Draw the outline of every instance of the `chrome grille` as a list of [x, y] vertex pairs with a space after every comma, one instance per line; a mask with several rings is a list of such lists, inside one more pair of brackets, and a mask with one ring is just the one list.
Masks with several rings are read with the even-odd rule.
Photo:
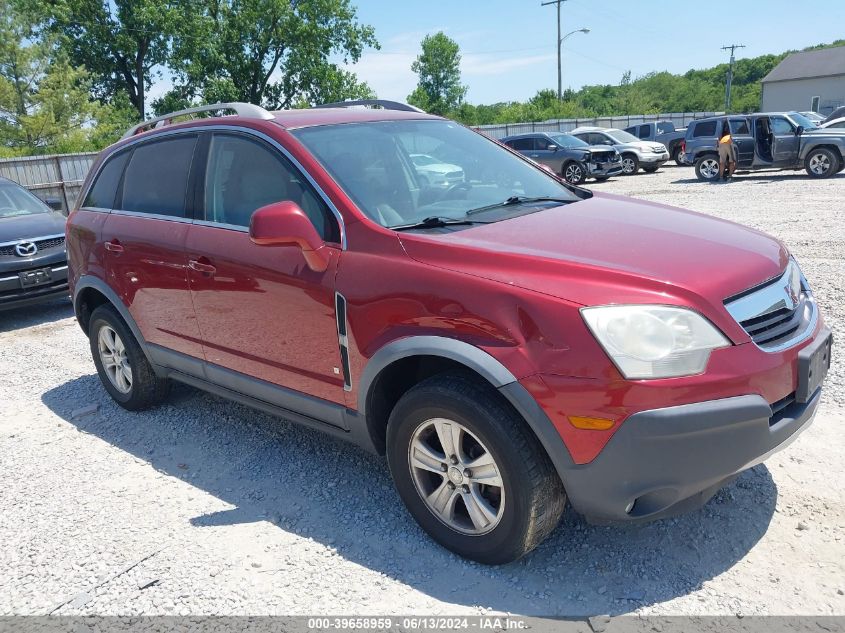
[[56, 248], [60, 246], [64, 246], [65, 241], [65, 237], [63, 236], [50, 236], [42, 238], [37, 238], [29, 240], [18, 240], [14, 242], [7, 242], [0, 245], [0, 256], [15, 256], [15, 246], [21, 242], [34, 242], [39, 252]]
[[726, 300], [725, 304], [728, 311], [761, 349], [768, 351], [777, 351], [796, 344], [811, 334], [817, 319], [817, 308], [811, 292], [797, 265], [791, 260], [783, 274], [774, 279]]

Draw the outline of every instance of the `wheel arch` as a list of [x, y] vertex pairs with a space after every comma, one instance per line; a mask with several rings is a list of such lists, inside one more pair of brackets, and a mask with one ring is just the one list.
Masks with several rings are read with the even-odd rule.
[[115, 309], [131, 331], [148, 361], [152, 364], [152, 360], [148, 351], [146, 342], [137, 324], [115, 291], [99, 278], [91, 276], [83, 276], [75, 283], [73, 301], [74, 309], [77, 320], [84, 333], [88, 336], [88, 330], [91, 315], [96, 308], [105, 304], [109, 304]]
[[838, 158], [841, 165], [843, 160], [845, 160], [845, 154], [843, 153], [843, 149], [834, 143], [826, 143], [822, 142], [808, 147], [804, 153], [802, 161], [806, 159], [813, 151], [820, 149], [825, 149], [833, 152]]
[[496, 389], [528, 426], [543, 446], [565, 486], [565, 474], [574, 464], [568, 449], [551, 421], [528, 391], [505, 366], [488, 353], [466, 342], [439, 336], [415, 336], [396, 340], [384, 347], [372, 357], [364, 369], [358, 389], [358, 412], [365, 421], [372, 445], [382, 455], [385, 449], [387, 423], [394, 406], [405, 392], [423, 380], [437, 373], [452, 371], [469, 372]]

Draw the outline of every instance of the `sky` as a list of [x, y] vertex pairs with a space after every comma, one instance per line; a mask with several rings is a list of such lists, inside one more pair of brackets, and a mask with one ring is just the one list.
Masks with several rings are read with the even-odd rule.
[[[783, 0], [711, 0], [704, 4], [687, 0], [565, 0], [561, 11], [562, 35], [580, 28], [590, 28], [590, 34], [576, 33], [567, 39], [563, 48], [563, 87], [577, 88], [589, 84], [618, 84], [625, 70], [631, 70], [633, 78], [655, 71], [682, 73], [693, 68], [706, 68], [729, 60], [729, 53], [720, 49], [726, 44], [745, 44], [746, 48], [737, 50], [737, 58], [775, 53], [845, 38], [845, 0], [834, 0], [818, 4]], [[404, 101], [416, 86], [416, 75], [410, 70], [424, 35], [442, 30], [460, 45], [463, 84], [468, 85], [467, 101], [474, 104], [527, 99], [543, 88], [556, 88], [557, 80], [555, 6], [541, 6], [541, 0], [355, 0], [360, 21], [373, 26], [382, 50], [367, 50], [357, 64], [347, 67], [368, 83], [380, 98]]]

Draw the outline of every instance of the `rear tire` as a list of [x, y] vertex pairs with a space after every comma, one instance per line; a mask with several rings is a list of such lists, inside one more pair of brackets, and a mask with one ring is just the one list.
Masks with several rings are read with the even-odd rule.
[[525, 423], [507, 404], [495, 389], [470, 376], [449, 373], [427, 379], [404, 394], [391, 413], [387, 431], [387, 455], [389, 467], [399, 495], [416, 521], [438, 543], [457, 554], [484, 564], [504, 564], [518, 559], [542, 542], [556, 528], [563, 511], [566, 497], [562, 484], [543, 447]]
[[717, 181], [720, 175], [719, 170], [719, 161], [717, 157], [710, 155], [706, 155], [695, 160], [695, 173], [699, 180], [710, 182]]
[[833, 151], [826, 148], [817, 148], [810, 151], [807, 155], [804, 163], [807, 174], [813, 178], [827, 178], [832, 176], [840, 171], [840, 161], [838, 156]]
[[684, 166], [684, 162], [681, 160], [681, 156], [683, 153], [681, 146], [677, 146], [672, 153], [672, 158], [678, 166]]
[[623, 154], [622, 159], [623, 175], [632, 175], [636, 174], [639, 168], [639, 161], [636, 155], [632, 154]]
[[134, 411], [145, 409], [161, 402], [166, 396], [169, 390], [169, 382], [157, 376], [131, 331], [117, 312], [111, 305], [100, 305], [91, 315], [89, 326], [89, 340], [93, 359], [102, 383], [109, 395], [123, 408]]

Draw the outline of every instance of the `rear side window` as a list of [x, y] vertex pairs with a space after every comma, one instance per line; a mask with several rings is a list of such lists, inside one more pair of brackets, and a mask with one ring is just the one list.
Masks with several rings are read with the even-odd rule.
[[650, 132], [651, 130], [649, 125], [641, 125], [639, 129], [639, 132], [638, 137], [641, 139], [645, 139], [649, 137], [650, 136]]
[[533, 150], [534, 148], [534, 142], [533, 138], [523, 138], [515, 139], [509, 143], [512, 148], [520, 151]]
[[697, 123], [692, 137], [712, 137], [716, 136], [717, 121], [714, 120]]
[[731, 119], [730, 122], [730, 127], [732, 135], [750, 135], [750, 131], [749, 126], [747, 120], [743, 119]]
[[110, 209], [114, 206], [119, 183], [130, 152], [126, 151], [109, 157], [97, 176], [83, 203], [83, 207]]
[[132, 153], [123, 181], [122, 210], [177, 217], [186, 217], [185, 203], [187, 187], [192, 158], [197, 139], [195, 135], [164, 139], [137, 146]]

